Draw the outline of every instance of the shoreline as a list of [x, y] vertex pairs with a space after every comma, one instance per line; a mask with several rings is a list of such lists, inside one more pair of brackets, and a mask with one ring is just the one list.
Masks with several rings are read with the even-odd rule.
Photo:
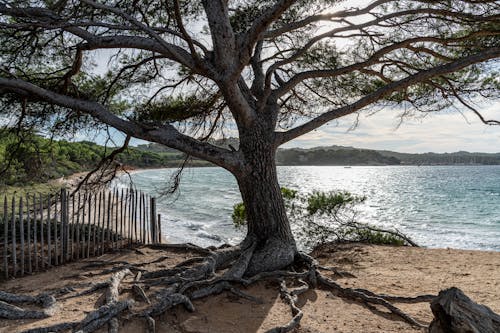
[[[431, 244], [425, 246], [425, 248], [432, 249], [453, 249], [466, 250], [486, 252], [500, 252], [500, 249], [493, 243], [485, 243], [482, 248], [477, 245], [481, 244], [462, 242], [458, 242], [452, 241], [441, 243], [434, 241], [434, 239], [431, 235], [426, 238], [425, 239], [426, 233], [417, 231], [410, 234], [417, 238], [422, 237], [420, 240], [427, 244]], [[131, 175], [139, 173], [148, 171], [163, 170], [174, 170], [174, 168], [127, 168], [127, 172], [131, 174]], [[65, 181], [69, 182], [73, 181], [74, 182], [81, 178], [86, 173], [77, 173], [66, 178]], [[164, 239], [168, 239], [168, 233], [164, 233]], [[168, 223], [167, 218], [166, 217], [163, 224]], [[124, 172], [121, 172], [120, 175], [124, 175]], [[178, 222], [182, 224], [184, 222]], [[164, 229], [168, 231], [168, 228]]]

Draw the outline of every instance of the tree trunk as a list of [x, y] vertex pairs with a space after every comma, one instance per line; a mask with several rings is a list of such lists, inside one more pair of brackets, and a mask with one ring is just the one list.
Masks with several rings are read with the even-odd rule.
[[264, 271], [269, 271], [284, 268], [293, 262], [296, 252], [296, 246], [291, 230], [277, 177], [275, 158], [276, 149], [264, 135], [252, 135], [241, 140], [240, 147], [245, 157], [245, 168], [235, 174], [237, 179], [245, 207], [247, 217], [248, 229], [245, 242], [257, 242], [256, 248], [246, 272], [248, 276]]

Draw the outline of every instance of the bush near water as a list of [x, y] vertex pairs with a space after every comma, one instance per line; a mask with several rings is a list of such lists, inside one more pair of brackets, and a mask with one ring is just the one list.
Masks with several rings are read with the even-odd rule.
[[[371, 244], [401, 246], [415, 244], [409, 242], [409, 238], [399, 232], [374, 228], [367, 224], [357, 222], [358, 211], [355, 206], [367, 200], [365, 196], [358, 196], [346, 191], [331, 191], [327, 192], [317, 191], [306, 194], [299, 194], [297, 190], [282, 187], [281, 190], [288, 216], [290, 217], [292, 225], [298, 225], [297, 237], [308, 249], [312, 249], [322, 244], [328, 243], [351, 242], [361, 242]], [[246, 225], [247, 218], [244, 204], [240, 202], [233, 206], [232, 220], [236, 228], [240, 228]]]

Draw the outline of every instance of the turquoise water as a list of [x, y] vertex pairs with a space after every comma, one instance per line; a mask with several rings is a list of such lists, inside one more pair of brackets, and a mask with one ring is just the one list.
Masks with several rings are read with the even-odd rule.
[[[396, 228], [410, 236], [418, 243], [425, 246], [491, 250], [500, 251], [500, 166], [354, 166], [350, 168], [334, 166], [299, 166], [295, 167], [278, 167], [280, 185], [308, 192], [315, 190], [344, 190], [367, 197], [366, 202], [359, 206], [361, 211], [360, 220], [379, 226]], [[203, 246], [220, 244], [225, 242], [234, 243], [240, 241], [244, 231], [233, 228], [230, 216], [233, 205], [241, 200], [235, 179], [231, 174], [221, 168], [192, 168], [184, 171], [179, 191], [175, 196], [158, 197], [158, 211], [162, 216], [162, 230], [170, 242], [192, 242]], [[131, 177], [136, 187], [155, 196], [159, 196], [159, 192], [167, 187], [173, 168], [134, 172]], [[120, 178], [120, 186], [126, 186], [129, 177]]]

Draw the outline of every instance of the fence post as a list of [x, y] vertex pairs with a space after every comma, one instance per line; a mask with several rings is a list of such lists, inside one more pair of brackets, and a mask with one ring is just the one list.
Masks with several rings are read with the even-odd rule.
[[139, 194], [137, 190], [135, 190], [134, 195], [134, 199], [133, 197], [134, 203], [134, 235], [135, 241], [137, 244], [139, 240], [138, 236], [137, 227], [137, 220], [139, 204]]
[[8, 217], [7, 212], [8, 208], [7, 197], [6, 195], [4, 198], [4, 209], [3, 213], [4, 231], [4, 247], [3, 252], [4, 258], [4, 269], [5, 279], [8, 279], [9, 275], [8, 274], [8, 234], [9, 230], [8, 225]]
[[127, 193], [128, 213], [128, 243], [129, 247], [131, 247], [132, 241], [132, 224], [133, 226], [132, 219], [133, 221], [132, 214], [132, 209], [133, 205], [132, 202], [133, 194], [133, 190], [131, 187], [130, 189]]
[[37, 211], [36, 196], [34, 193], [32, 197], [33, 199], [33, 204], [32, 202], [33, 212], [33, 225], [34, 223], [33, 230], [34, 234], [33, 238], [34, 252], [34, 259], [35, 263], [34, 264], [36, 272], [40, 271], [39, 270], [38, 259], [38, 230]]
[[94, 211], [93, 215], [92, 232], [92, 240], [93, 238], [92, 245], [93, 249], [92, 250], [92, 256], [95, 256], [96, 254], [96, 248], [97, 244], [96, 239], [97, 230], [96, 232], [97, 226], [97, 216], [98, 200], [98, 196], [96, 193], [94, 196]]
[[114, 227], [115, 225], [113, 236], [113, 247], [115, 250], [118, 249], [118, 228], [119, 222], [118, 224], [119, 214], [119, 209], [118, 211], [119, 205], [119, 194], [118, 190], [115, 190], [114, 193], [114, 200], [115, 204], [114, 205], [115, 220]]
[[43, 209], [43, 204], [42, 195], [43, 194], [39, 193], [39, 204], [40, 224], [40, 243], [41, 249], [40, 247], [41, 261], [41, 266], [42, 270], [43, 270], [45, 266], [44, 249], [45, 251], [44, 242], [44, 228]]
[[98, 200], [97, 205], [98, 203], [97, 209], [98, 213], [96, 223], [97, 221], [97, 254], [101, 253], [100, 252], [100, 246], [102, 238], [102, 237], [99, 236], [102, 234], [101, 223], [101, 218], [102, 198], [102, 191], [99, 192]]
[[53, 266], [52, 265], [52, 246], [51, 237], [52, 239], [51, 225], [52, 221], [51, 220], [51, 196], [52, 195], [48, 194], [47, 203], [48, 204], [47, 209], [47, 244], [48, 248], [47, 255], [47, 262], [49, 267]]
[[68, 198], [66, 189], [62, 189], [61, 192], [61, 248], [61, 263], [67, 263], [68, 245], [68, 240], [67, 236], [68, 230], [68, 217], [67, 212], [68, 202]]
[[76, 226], [76, 259], [80, 258], [81, 251], [80, 232], [80, 223], [81, 203], [81, 194], [79, 191], [78, 194], [77, 207]]
[[109, 244], [111, 237], [110, 229], [111, 221], [111, 214], [112, 202], [111, 191], [109, 191], [108, 196], [107, 211], [107, 215], [106, 230], [107, 228], [106, 235], [106, 240]]
[[124, 197], [124, 190], [122, 187], [121, 191], [120, 202], [120, 248], [123, 248], [124, 246], [124, 235], [123, 237], [124, 231], [124, 220], [125, 216], [124, 207], [124, 201], [123, 203]]
[[87, 228], [87, 239], [86, 244], [87, 242], [86, 249], [86, 258], [89, 258], [90, 256], [90, 245], [91, 229], [91, 225], [92, 199], [92, 195], [89, 191], [89, 194], [87, 198], [88, 200], [88, 209]]
[[141, 215], [142, 221], [142, 244], [146, 244], [146, 201], [145, 194], [141, 192], [142, 210], [142, 217]]
[[59, 199], [57, 194], [56, 193], [54, 203], [55, 201], [54, 222], [54, 264], [57, 266], [59, 264], [58, 251], [59, 247], [58, 246], [58, 222], [57, 215], [58, 217], [57, 210], [58, 200], [60, 200], [60, 197]]
[[153, 196], [150, 199], [150, 220], [151, 242], [153, 243], [157, 243], [157, 236], [156, 225], [156, 200]]
[[105, 228], [106, 212], [106, 192], [104, 191], [102, 191], [102, 219], [101, 238], [101, 247], [100, 251], [101, 255], [104, 254], [105, 240], [105, 234], [106, 226]]
[[24, 276], [25, 268], [25, 241], [24, 230], [23, 209], [23, 198], [24, 197], [20, 196], [19, 207], [19, 215], [20, 235], [21, 256], [21, 276]]
[[32, 259], [31, 238], [31, 220], [30, 211], [29, 196], [30, 195], [26, 194], [26, 198], [27, 218], [27, 238], [28, 266], [28, 271], [31, 275], [32, 271]]
[[157, 218], [158, 232], [158, 243], [162, 244], [162, 240], [161, 223], [161, 215], [159, 214], [157, 214]]
[[72, 261], [76, 259], [75, 250], [75, 222], [74, 224], [75, 218], [75, 193], [71, 193], [73, 194], [70, 194], [71, 200], [71, 212], [70, 217], [71, 215], [70, 232], [70, 243], [71, 253], [70, 257]]
[[13, 276], [16, 276], [17, 267], [16, 248], [17, 247], [16, 242], [16, 237], [15, 216], [15, 196], [13, 196], [12, 199], [12, 206], [11, 219], [12, 225], [11, 223], [12, 239], [12, 251], [13, 271]]

